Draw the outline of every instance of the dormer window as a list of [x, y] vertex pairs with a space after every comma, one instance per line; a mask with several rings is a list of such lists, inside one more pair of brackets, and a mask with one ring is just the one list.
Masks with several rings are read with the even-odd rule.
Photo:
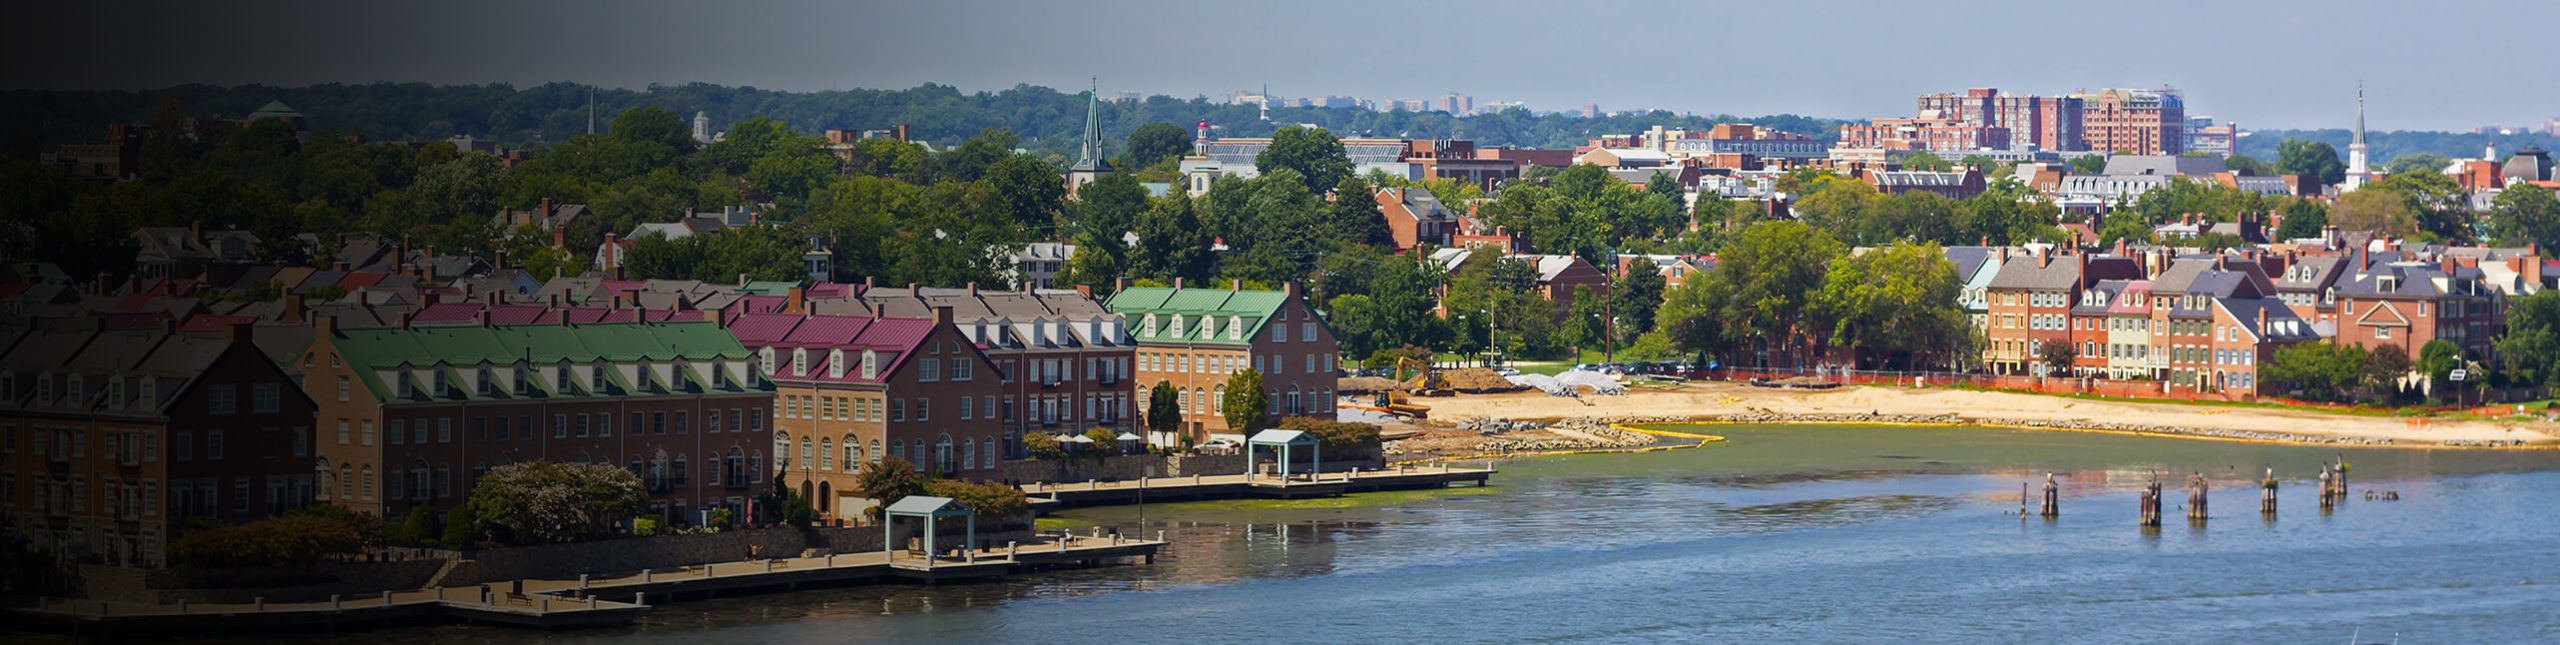
[[111, 377], [108, 384], [108, 405], [110, 409], [122, 409], [125, 404], [125, 393], [123, 379]]
[[1184, 316], [1180, 314], [1174, 314], [1171, 319], [1171, 328], [1178, 335], [1182, 330], [1186, 329]]
[[592, 363], [590, 371], [590, 391], [599, 393], [607, 390], [609, 379], [609, 366], [605, 361], [598, 359]]
[[35, 388], [36, 396], [37, 400], [48, 400], [52, 397], [51, 379], [49, 374], [44, 374], [37, 377]]
[[451, 395], [448, 371], [448, 367], [439, 365], [432, 369], [432, 383], [434, 395], [438, 397], [446, 397]]
[[395, 388], [398, 398], [411, 398], [415, 396], [414, 369], [403, 367], [397, 371]]
[[566, 395], [571, 391], [573, 383], [572, 376], [572, 367], [567, 361], [561, 361], [555, 368], [554, 380], [556, 393]]
[[[142, 403], [147, 406], [154, 406], [158, 404], [156, 393], [156, 379], [146, 376], [138, 379], [139, 383], [139, 397]], [[5, 390], [5, 387], [0, 387], [0, 390]]]
[[1229, 321], [1228, 336], [1228, 340], [1242, 340], [1243, 324], [1240, 316], [1231, 316]]
[[861, 377], [865, 379], [878, 379], [878, 353], [874, 350], [865, 350], [862, 355]]
[[1152, 336], [1156, 334], [1157, 326], [1157, 315], [1153, 313], [1149, 313], [1142, 322], [1142, 326], [1141, 335], [1148, 336]]
[[636, 363], [636, 372], [635, 384], [638, 389], [650, 389], [655, 379], [651, 363], [647, 359], [643, 358]]
[[477, 391], [483, 396], [495, 394], [494, 371], [490, 366], [483, 364], [477, 368]]
[[808, 375], [808, 365], [807, 348], [803, 347], [794, 349], [792, 357], [792, 373], [796, 375], [804, 376]]
[[829, 350], [827, 370], [829, 378], [842, 378], [845, 372], [844, 352], [840, 349]]
[[14, 374], [8, 373], [0, 373], [0, 400], [14, 400], [15, 396], [15, 384]]
[[759, 364], [762, 372], [768, 374], [773, 373], [775, 368], [775, 355], [773, 347], [767, 346], [759, 350]]
[[73, 373], [66, 378], [65, 393], [66, 393], [65, 402], [76, 404], [83, 400], [84, 390], [84, 378], [81, 374]]
[[727, 368], [724, 361], [716, 360], [711, 364], [711, 379], [713, 387], [721, 389], [728, 389], [730, 380]]
[[514, 365], [512, 373], [512, 391], [516, 394], [520, 395], [529, 394], [531, 387], [530, 383], [532, 374], [529, 367], [526, 363], [520, 361]]

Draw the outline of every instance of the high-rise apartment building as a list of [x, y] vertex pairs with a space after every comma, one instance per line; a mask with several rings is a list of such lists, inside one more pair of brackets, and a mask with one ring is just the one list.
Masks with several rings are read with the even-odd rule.
[[2082, 108], [2080, 101], [2073, 97], [2048, 97], [2002, 94], [1995, 88], [1974, 88], [1961, 93], [1943, 93], [1921, 96], [1918, 101], [1919, 114], [1935, 113], [1955, 127], [1976, 128], [2002, 127], [2008, 131], [2010, 144], [2058, 151], [2083, 150], [2081, 130]]
[[2087, 149], [2137, 155], [2176, 155], [2186, 151], [2186, 120], [2182, 98], [2174, 90], [2108, 89], [2072, 95], [2083, 105], [2082, 136]]

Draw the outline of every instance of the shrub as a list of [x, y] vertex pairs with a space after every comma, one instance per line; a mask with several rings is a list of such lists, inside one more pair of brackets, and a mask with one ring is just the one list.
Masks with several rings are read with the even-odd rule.
[[316, 561], [326, 554], [353, 551], [360, 547], [357, 536], [347, 523], [327, 518], [306, 515], [270, 518], [244, 524], [203, 528], [191, 531], [170, 545], [171, 560], [186, 566], [237, 566], [290, 564]]
[[442, 543], [448, 548], [463, 548], [474, 544], [481, 531], [476, 515], [468, 504], [457, 506], [446, 520], [441, 536]]
[[1028, 499], [1018, 488], [996, 484], [986, 484], [944, 479], [929, 482], [926, 487], [927, 494], [951, 498], [975, 510], [981, 518], [982, 523], [1017, 516], [1028, 511]]
[[655, 516], [644, 516], [633, 518], [632, 531], [634, 535], [642, 537], [653, 537], [659, 535], [662, 529], [662, 522]]
[[1299, 431], [1316, 436], [1324, 449], [1347, 452], [1374, 450], [1380, 446], [1380, 427], [1372, 424], [1332, 421], [1311, 417], [1298, 416], [1283, 418], [1280, 428]]
[[734, 513], [729, 508], [719, 508], [711, 511], [708, 515], [708, 527], [716, 530], [724, 530], [732, 527]]

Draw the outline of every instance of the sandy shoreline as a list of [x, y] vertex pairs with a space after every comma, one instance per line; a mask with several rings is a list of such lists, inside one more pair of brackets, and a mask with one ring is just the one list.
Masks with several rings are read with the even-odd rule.
[[1420, 399], [1437, 423], [1477, 416], [1517, 419], [1553, 419], [1590, 416], [1710, 418], [1738, 415], [1819, 415], [1951, 418], [1961, 422], [2011, 423], [2138, 424], [2215, 430], [2233, 433], [2294, 438], [2305, 442], [2342, 439], [2405, 447], [2440, 447], [2459, 444], [2520, 443], [2532, 448], [2560, 445], [2560, 422], [2436, 419], [2413, 423], [2409, 418], [2336, 414], [2304, 410], [2149, 403], [2127, 400], [2088, 400], [2056, 396], [1950, 389], [1919, 389], [1859, 386], [1827, 390], [1783, 390], [1720, 382], [1697, 382], [1675, 389], [1636, 389], [1623, 396], [1574, 399], [1529, 392]]

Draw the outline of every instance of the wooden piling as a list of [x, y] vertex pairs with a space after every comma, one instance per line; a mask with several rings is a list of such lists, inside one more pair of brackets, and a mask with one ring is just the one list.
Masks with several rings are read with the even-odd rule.
[[2044, 486], [2041, 509], [2041, 516], [2047, 518], [2054, 518], [2059, 516], [2058, 493], [2058, 485], [2055, 480], [2055, 475], [2049, 472]]
[[2152, 477], [2146, 484], [2140, 499], [2140, 525], [2144, 527], [2157, 527], [2161, 525], [2162, 489], [2157, 473], [2153, 473]]
[[2189, 483], [2190, 489], [2190, 499], [2188, 503], [2187, 514], [2188, 519], [2193, 522], [2203, 522], [2208, 518], [2207, 497], [2209, 482], [2201, 473], [2197, 472], [2191, 476]]
[[2277, 498], [2278, 482], [2269, 467], [2261, 483], [2261, 514], [2271, 517], [2277, 513]]

